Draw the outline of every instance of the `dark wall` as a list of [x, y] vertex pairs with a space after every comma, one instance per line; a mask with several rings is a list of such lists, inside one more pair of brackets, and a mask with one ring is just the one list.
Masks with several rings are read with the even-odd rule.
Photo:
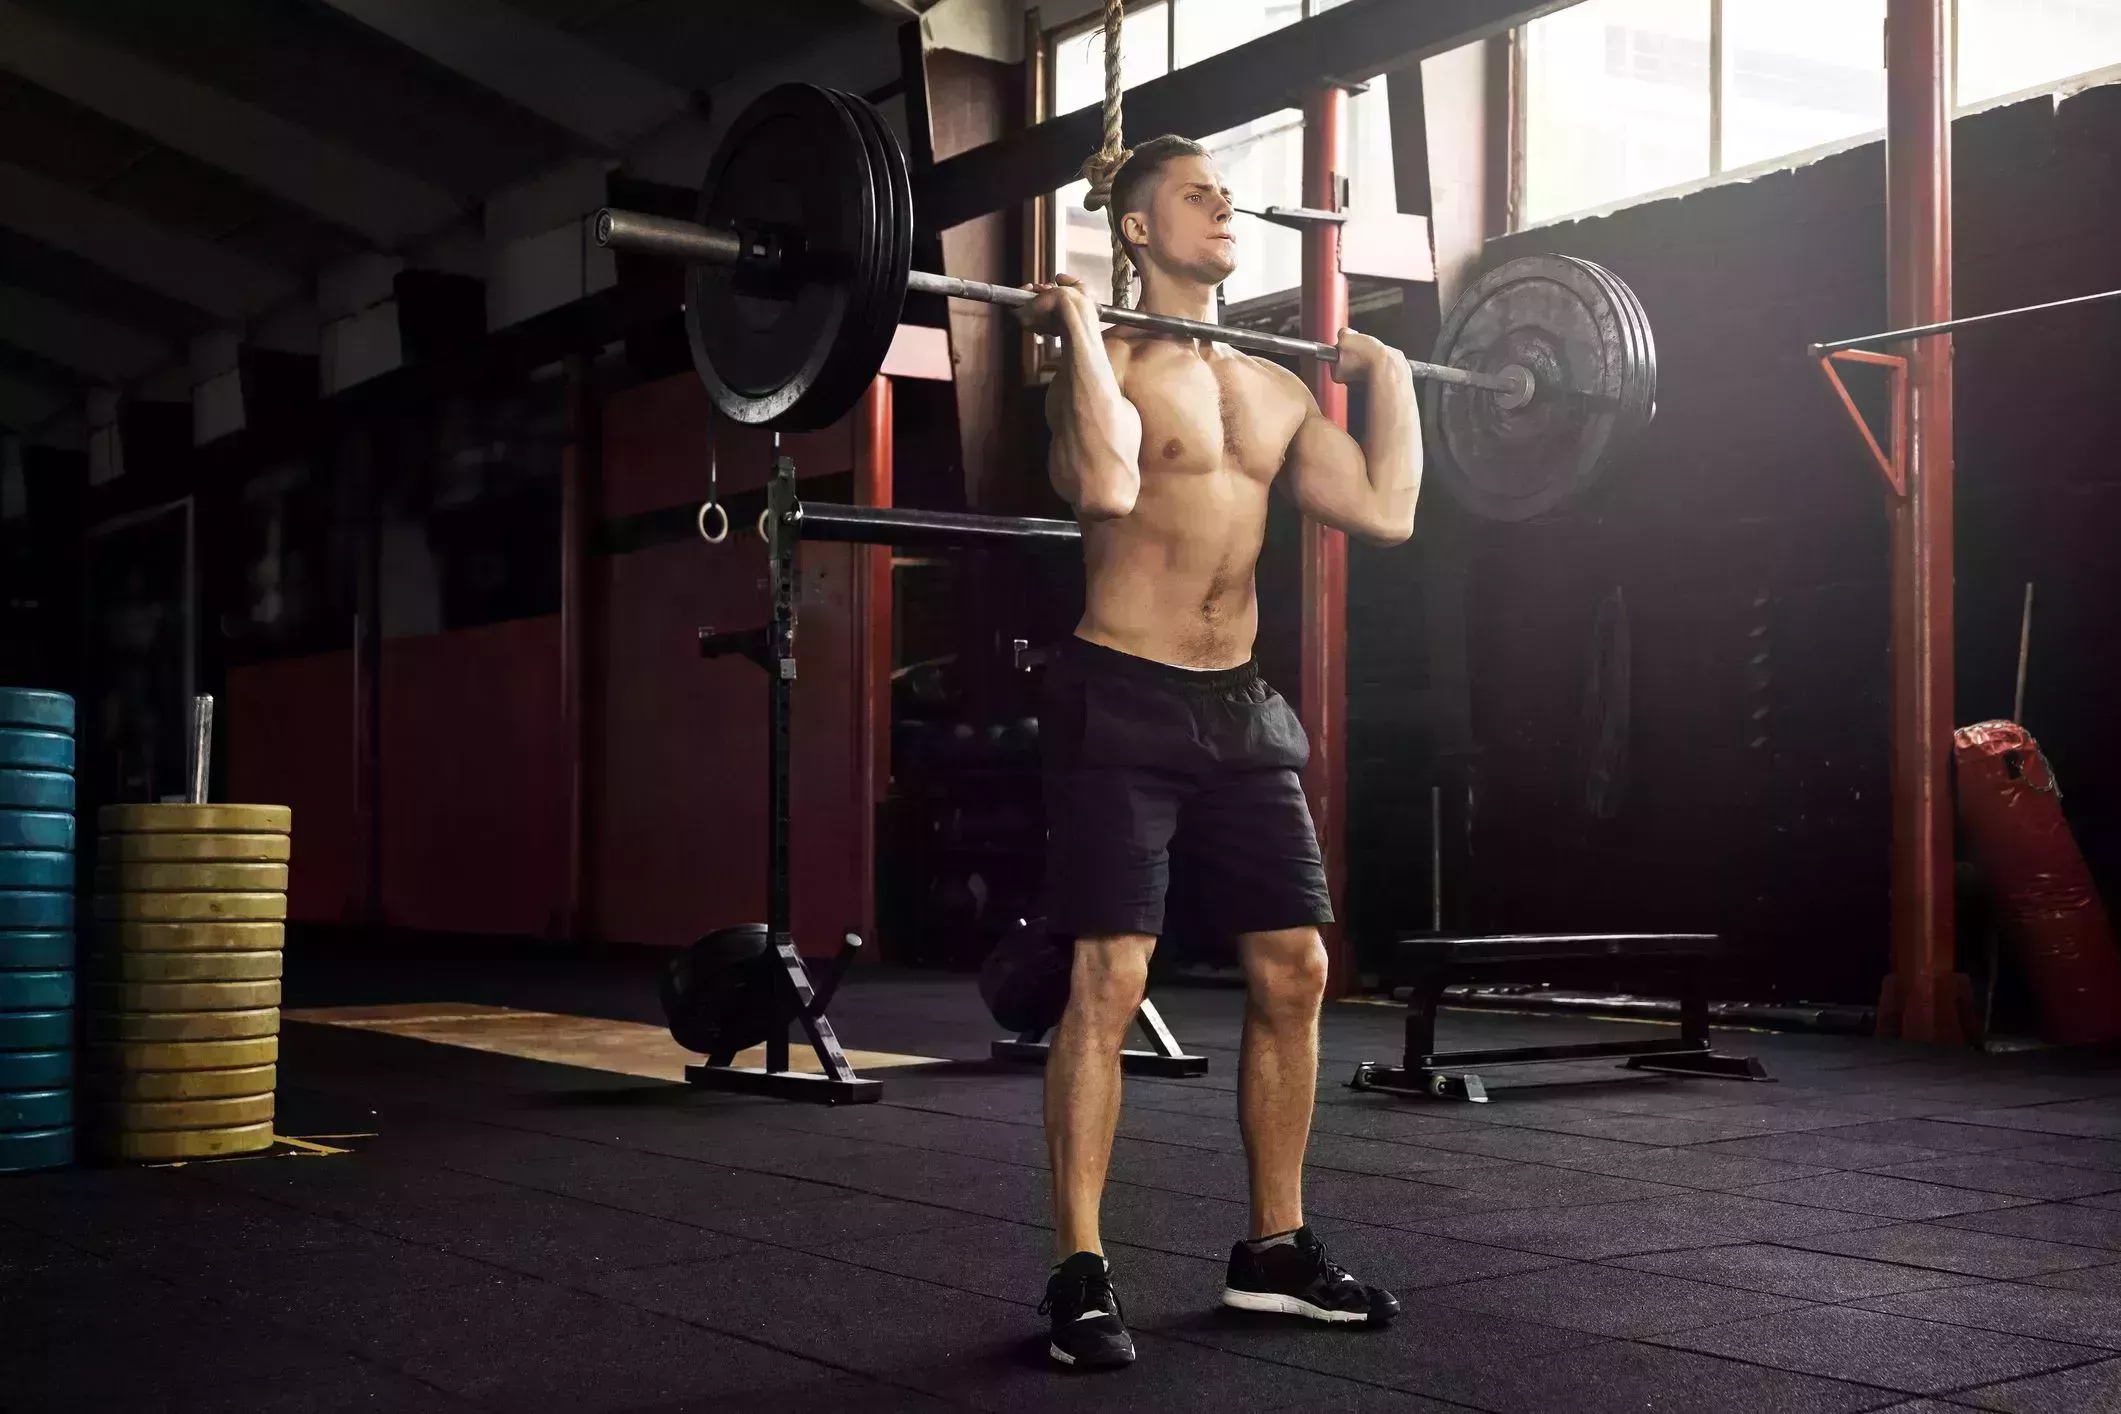
[[[1632, 455], [1576, 506], [1530, 524], [1481, 523], [1462, 514], [1432, 482], [1410, 551], [1355, 555], [1351, 570], [1351, 910], [1360, 934], [1427, 923], [1428, 789], [1445, 787], [1445, 920], [1451, 929], [1705, 929], [1740, 938], [1747, 960], [1726, 983], [1750, 993], [1873, 1002], [1887, 947], [1887, 491], [1804, 350], [1805, 343], [1885, 327], [1882, 142], [1799, 168], [1493, 242], [1490, 263], [1533, 251], [1561, 251], [1602, 262], [1630, 281], [1648, 311], [1659, 347], [1659, 416]], [[2110, 887], [2121, 867], [2121, 755], [2100, 728], [2115, 718], [2117, 673], [2109, 653], [2121, 598], [2121, 487], [2114, 456], [2121, 406], [2110, 394], [2121, 321], [2108, 309], [2020, 320], [1958, 340], [1958, 720], [2008, 714], [2022, 584], [2039, 583], [2026, 718], [2052, 755], [2087, 854]], [[1956, 124], [1958, 308], [1974, 312], [2121, 285], [2115, 146], [2121, 139], [2121, 88], [1991, 110]]]

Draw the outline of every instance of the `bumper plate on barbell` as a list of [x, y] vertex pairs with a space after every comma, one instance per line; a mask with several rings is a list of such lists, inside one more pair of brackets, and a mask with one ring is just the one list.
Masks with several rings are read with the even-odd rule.
[[1654, 357], [1645, 320], [1609, 273], [1567, 257], [1540, 255], [1511, 260], [1482, 276], [1454, 306], [1438, 339], [1435, 362], [1497, 373], [1513, 365], [1529, 369], [1537, 384], [1532, 398], [1520, 407], [1477, 389], [1432, 382], [1426, 390], [1427, 421], [1439, 477], [1454, 496], [1479, 516], [1501, 520], [1524, 520], [1555, 508], [1585, 492], [1647, 421], [1655, 401]]

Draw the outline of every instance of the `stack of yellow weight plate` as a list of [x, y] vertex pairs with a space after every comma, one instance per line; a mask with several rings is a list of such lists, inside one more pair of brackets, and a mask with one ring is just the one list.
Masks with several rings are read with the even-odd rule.
[[180, 1160], [252, 1152], [272, 1144], [291, 813], [286, 807], [230, 804], [155, 804], [105, 807], [99, 814], [94, 941], [84, 968], [85, 1046], [81, 1061], [79, 1128], [89, 1145], [107, 1158], [140, 1161]]

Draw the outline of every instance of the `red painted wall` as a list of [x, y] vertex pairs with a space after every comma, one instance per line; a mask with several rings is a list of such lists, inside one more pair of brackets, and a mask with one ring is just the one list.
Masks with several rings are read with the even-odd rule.
[[392, 927], [482, 933], [544, 935], [562, 901], [564, 854], [558, 618], [541, 616], [427, 636], [386, 640], [382, 648], [380, 809], [383, 918]]
[[[766, 622], [764, 549], [745, 526], [719, 547], [693, 540], [599, 560], [602, 652], [593, 656], [603, 729], [591, 747], [590, 895], [599, 937], [676, 945], [716, 926], [764, 919], [766, 889], [766, 680], [745, 658], [699, 659], [698, 628], [744, 629]], [[854, 769], [853, 547], [820, 544], [803, 549], [798, 681], [794, 693], [793, 829], [794, 925], [804, 952], [829, 951], [863, 917], [858, 803], [866, 799]], [[706, 493], [706, 398], [697, 380], [686, 374], [615, 395], [604, 404], [604, 514], [616, 516], [698, 500]], [[759, 487], [771, 465], [770, 439], [722, 422], [718, 427], [719, 486], [726, 493]], [[803, 478], [851, 471], [852, 435], [845, 423], [822, 433], [786, 438], [784, 444]]]
[[357, 855], [354, 836], [354, 663], [352, 653], [343, 651], [235, 667], [228, 672], [220, 712], [228, 798], [238, 802], [288, 805], [293, 813], [293, 855], [289, 887], [289, 914], [294, 922], [339, 924], [353, 903]]

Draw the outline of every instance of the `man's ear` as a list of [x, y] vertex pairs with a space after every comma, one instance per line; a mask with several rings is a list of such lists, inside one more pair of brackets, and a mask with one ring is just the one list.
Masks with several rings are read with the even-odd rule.
[[1145, 219], [1141, 213], [1130, 212], [1123, 215], [1120, 222], [1121, 234], [1131, 245], [1147, 245], [1147, 232]]

